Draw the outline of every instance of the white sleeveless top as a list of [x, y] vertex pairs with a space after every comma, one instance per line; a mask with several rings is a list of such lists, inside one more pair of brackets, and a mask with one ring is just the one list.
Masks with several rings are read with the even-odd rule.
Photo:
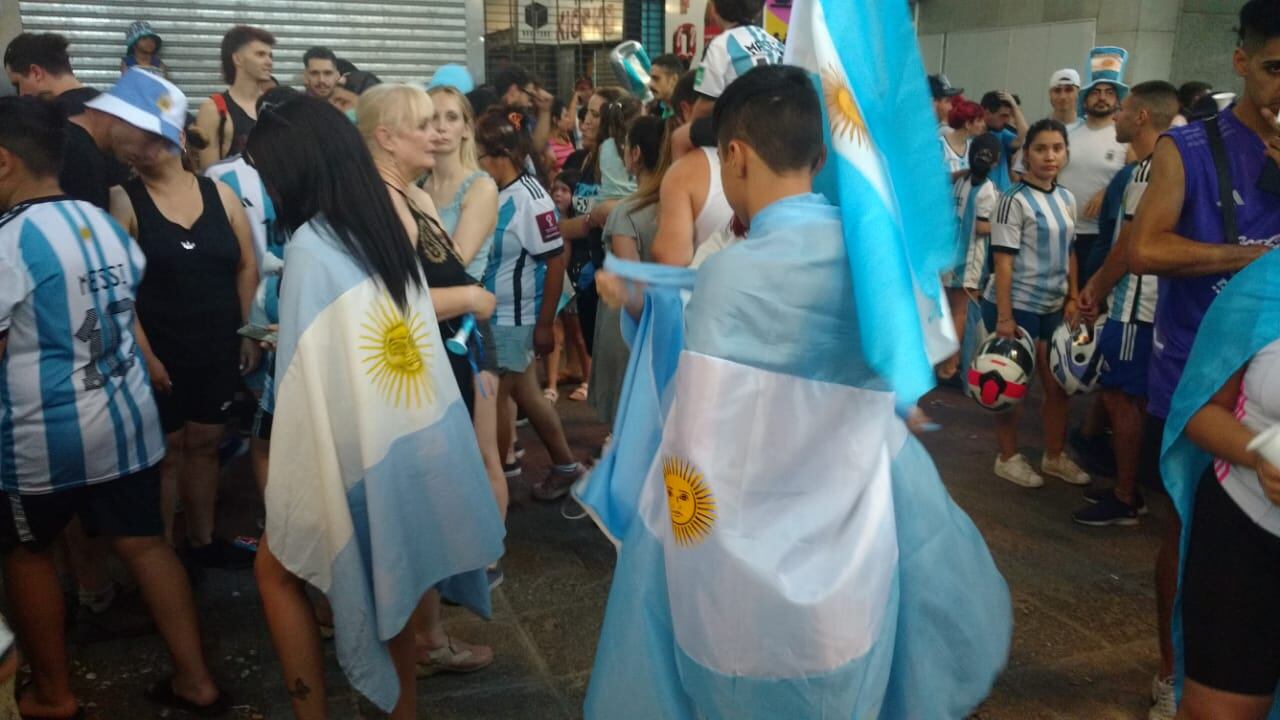
[[710, 180], [707, 197], [703, 208], [695, 220], [694, 231], [694, 252], [717, 232], [729, 226], [733, 216], [733, 212], [726, 200], [723, 189], [720, 172], [721, 167], [716, 148], [698, 148], [706, 155], [709, 165]]
[[[1244, 374], [1235, 411], [1236, 418], [1253, 431], [1260, 432], [1280, 423], [1280, 339], [1264, 347], [1252, 359]], [[1280, 507], [1272, 503], [1263, 492], [1258, 475], [1253, 468], [1234, 465], [1218, 458], [1215, 462], [1215, 471], [1225, 490], [1241, 509], [1260, 526], [1271, 534], [1280, 536]]]

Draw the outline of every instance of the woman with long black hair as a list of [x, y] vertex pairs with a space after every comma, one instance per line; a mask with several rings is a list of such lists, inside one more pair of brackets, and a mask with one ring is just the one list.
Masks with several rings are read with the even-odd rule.
[[318, 627], [302, 583], [306, 580], [326, 594], [332, 604], [339, 661], [355, 688], [398, 720], [416, 717], [414, 634], [408, 620], [431, 587], [484, 615], [490, 612], [485, 568], [501, 555], [502, 528], [462, 398], [446, 358], [422, 263], [362, 137], [342, 114], [323, 101], [299, 97], [261, 116], [245, 151], [277, 204], [280, 221], [291, 231], [281, 289], [276, 410], [266, 496], [267, 520], [255, 567], [265, 612], [297, 718], [326, 718], [323, 660]]

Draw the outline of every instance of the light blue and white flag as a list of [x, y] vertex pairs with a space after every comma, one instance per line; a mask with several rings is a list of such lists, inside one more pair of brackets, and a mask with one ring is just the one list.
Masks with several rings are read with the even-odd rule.
[[[923, 67], [906, 3], [881, 0], [794, 0], [788, 35], [786, 62], [809, 70], [824, 101], [828, 159], [814, 187], [841, 208], [863, 350], [868, 363], [896, 391], [899, 413], [909, 409], [934, 385], [933, 366], [954, 353], [958, 344], [938, 277], [950, 259], [955, 232], [948, 184], [937, 158], [937, 134]], [[897, 299], [915, 297], [916, 303]]]
[[409, 290], [407, 307], [398, 308], [380, 283], [356, 264], [321, 220], [313, 220], [294, 233], [286, 248], [286, 272], [281, 287], [276, 403], [266, 500], [269, 547], [289, 571], [323, 591], [333, 605], [338, 659], [354, 687], [388, 712], [398, 700], [399, 683], [385, 643], [399, 633], [426, 590], [438, 585], [444, 595], [487, 617], [490, 610], [485, 568], [500, 557], [504, 533], [469, 417], [453, 376], [426, 288]]
[[607, 269], [649, 285], [645, 316], [633, 354], [612, 455], [575, 493], [621, 546], [584, 711], [590, 720], [809, 718], [961, 718], [986, 696], [1007, 655], [1011, 631], [1009, 594], [976, 528], [949, 498], [929, 457], [896, 415], [895, 396], [863, 358], [839, 210], [812, 193], [780, 200], [752, 217], [749, 237], [709, 258], [699, 270], [684, 317], [678, 287], [686, 280], [664, 268], [614, 262]]

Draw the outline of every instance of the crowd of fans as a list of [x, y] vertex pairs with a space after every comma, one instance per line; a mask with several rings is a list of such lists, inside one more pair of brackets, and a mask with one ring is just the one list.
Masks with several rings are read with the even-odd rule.
[[[528, 480], [538, 501], [561, 501], [606, 448], [576, 457], [556, 411], [562, 386], [612, 427], [630, 358], [617, 310], [602, 302], [595, 282], [607, 259], [696, 267], [747, 232], [726, 198], [711, 117], [717, 98], [742, 72], [782, 61], [783, 47], [756, 25], [762, 0], [711, 0], [722, 33], [693, 73], [673, 54], [653, 59], [647, 98], [580, 78], [567, 98], [556, 98], [519, 66], [501, 67], [480, 85], [460, 66], [444, 66], [423, 86], [384, 82], [321, 46], [306, 51], [298, 90], [272, 76], [274, 36], [265, 29], [236, 25], [220, 45], [225, 90], [202, 101], [193, 118], [161, 55], [162, 39], [145, 21], [129, 26], [119, 82], [103, 93], [76, 81], [65, 37], [21, 34], [4, 51], [5, 70], [23, 98], [0, 98], [0, 334], [0, 489], [10, 501], [0, 520], [9, 613], [32, 680], [16, 700], [23, 717], [77, 718], [64, 633], [65, 597], [75, 608], [75, 632], [111, 637], [110, 607], [121, 589], [103, 568], [112, 553], [130, 570], [173, 659], [174, 675], [147, 691], [157, 703], [213, 717], [230, 706], [203, 659], [193, 591], [204, 567], [254, 568], [297, 717], [325, 716], [320, 638], [334, 635], [334, 609], [272, 553], [281, 536], [223, 538], [216, 525], [220, 467], [247, 448], [260, 492], [269, 493], [282, 325], [282, 285], [310, 282], [284, 262], [286, 242], [329, 243], [379, 279], [402, 307], [425, 288], [442, 339], [462, 337], [469, 351], [447, 355], [499, 518], [505, 520], [510, 482], [523, 474], [516, 426], [527, 421], [553, 461], [548, 475]], [[1028, 121], [1016, 94], [996, 89], [971, 102], [942, 75], [929, 76], [944, 172], [955, 190], [956, 260], [942, 278], [961, 351], [936, 368], [941, 383], [974, 388], [974, 360], [996, 339], [1024, 343], [1041, 390], [1043, 453], [1038, 469], [1023, 455], [1018, 394], [995, 419], [995, 475], [1023, 488], [1041, 487], [1045, 476], [1088, 487], [1098, 475], [1115, 477], [1114, 489], [1088, 489], [1074, 521], [1091, 526], [1139, 524], [1160, 487], [1160, 451], [1170, 404], [1202, 317], [1232, 276], [1280, 242], [1280, 125], [1280, 11], [1273, 0], [1252, 0], [1243, 9], [1234, 66], [1244, 90], [1232, 100], [1202, 83], [1126, 82], [1124, 49], [1096, 47], [1083, 70], [1064, 68], [1049, 78], [1050, 117]], [[1277, 552], [1280, 471], [1244, 446], [1280, 416], [1280, 400], [1269, 374], [1274, 342], [1227, 382], [1194, 429], [1196, 442], [1219, 458], [1212, 497], [1199, 498], [1189, 549], [1170, 527], [1157, 566], [1162, 663], [1152, 685], [1152, 720], [1175, 717], [1173, 607], [1182, 548], [1187, 677], [1182, 718], [1263, 718], [1280, 673], [1280, 628], [1266, 604], [1280, 593]], [[390, 647], [402, 684], [438, 672], [472, 672], [493, 663], [493, 649], [448, 635], [440, 622], [441, 593], [432, 588]], [[1096, 346], [1097, 387], [1080, 428], [1067, 431], [1073, 386], [1053, 370], [1052, 346], [1062, 334]], [[392, 717], [414, 717], [412, 692], [402, 693]], [[483, 565], [490, 590], [504, 579], [497, 561]], [[1248, 552], [1231, 549], [1243, 525]], [[1225, 580], [1221, 552], [1237, 555]]]

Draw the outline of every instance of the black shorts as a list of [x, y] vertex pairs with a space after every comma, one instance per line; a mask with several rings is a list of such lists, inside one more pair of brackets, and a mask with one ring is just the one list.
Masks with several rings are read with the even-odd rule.
[[75, 515], [79, 517], [87, 534], [91, 536], [126, 537], [151, 537], [163, 535], [164, 527], [161, 511], [159, 466], [156, 465], [115, 479], [84, 487], [46, 494], [3, 494], [0, 499], [5, 504], [0, 514], [0, 548], [7, 552], [20, 545], [35, 551], [45, 550], [59, 536]]
[[1182, 580], [1182, 613], [1187, 677], [1210, 688], [1236, 694], [1272, 696], [1280, 679], [1280, 617], [1274, 610], [1280, 598], [1280, 538], [1261, 528], [1230, 498], [1210, 467], [1199, 482]]
[[1148, 413], [1144, 413], [1144, 420], [1139, 459], [1139, 476], [1146, 488], [1161, 494], [1167, 493], [1164, 486], [1160, 466], [1160, 460], [1162, 444], [1166, 420], [1162, 418], [1158, 418]]
[[172, 382], [172, 389], [168, 393], [156, 391], [155, 396], [164, 432], [168, 434], [181, 430], [187, 422], [222, 426], [229, 420], [234, 399], [241, 382], [237, 358], [203, 367], [165, 366]]

